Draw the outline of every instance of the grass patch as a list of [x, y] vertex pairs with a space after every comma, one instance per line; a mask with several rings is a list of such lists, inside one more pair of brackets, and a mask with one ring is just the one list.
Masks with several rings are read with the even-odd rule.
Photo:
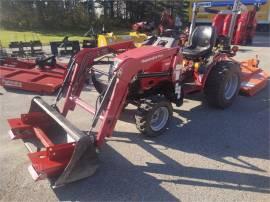
[[[3, 47], [8, 47], [8, 44], [12, 41], [22, 41], [39, 40], [41, 41], [43, 45], [47, 45], [52, 41], [58, 41], [62, 40], [65, 36], [69, 36], [69, 40], [78, 40], [81, 42], [85, 39], [89, 39], [89, 37], [83, 37], [83, 34], [87, 31], [69, 31], [65, 32], [53, 31], [18, 31], [10, 30], [0, 29], [0, 40], [2, 44]], [[129, 30], [121, 29], [122, 30], [117, 29], [112, 31], [116, 34], [127, 34]]]
[[90, 39], [87, 37], [82, 37], [83, 33], [79, 34], [80, 33], [62, 32], [49, 32], [29, 31], [19, 31], [5, 30], [1, 29], [0, 32], [0, 40], [2, 44], [3, 47], [8, 47], [8, 44], [12, 41], [22, 41], [39, 40], [45, 45], [49, 44], [49, 42], [54, 41], [58, 41], [62, 40], [64, 36], [68, 36], [70, 37], [69, 40], [79, 40], [80, 42], [84, 39]]

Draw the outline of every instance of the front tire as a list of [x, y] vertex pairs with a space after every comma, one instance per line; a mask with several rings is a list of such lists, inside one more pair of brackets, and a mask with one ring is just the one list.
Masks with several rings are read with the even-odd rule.
[[206, 81], [204, 92], [205, 92], [206, 98], [209, 104], [212, 106], [223, 109], [229, 107], [233, 102], [235, 100], [239, 93], [240, 85], [240, 68], [238, 64], [230, 61], [224, 61], [217, 63], [210, 72]]
[[158, 95], [156, 96], [152, 96], [143, 100], [141, 104], [139, 106], [137, 111], [135, 115], [136, 125], [137, 129], [143, 134], [149, 137], [154, 137], [158, 136], [163, 133], [166, 129], [168, 124], [169, 123], [172, 116], [172, 106], [169, 100], [167, 100], [164, 96], [160, 96]]

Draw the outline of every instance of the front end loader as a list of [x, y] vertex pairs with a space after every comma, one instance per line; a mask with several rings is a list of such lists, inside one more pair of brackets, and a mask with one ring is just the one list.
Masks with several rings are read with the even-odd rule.
[[[22, 139], [25, 143], [30, 152], [28, 156], [31, 162], [29, 170], [34, 180], [43, 179], [47, 177], [53, 179], [53, 186], [57, 187], [92, 175], [98, 167], [98, 160], [96, 148], [103, 144], [105, 138], [111, 136], [119, 116], [126, 102], [127, 97], [130, 92], [129, 87], [138, 75], [148, 78], [157, 77], [159, 83], [166, 80], [172, 81], [172, 73], [170, 67], [179, 63], [178, 47], [171, 48], [151, 47], [143, 47], [139, 50], [125, 55], [125, 53], [120, 54], [118, 61], [114, 66], [113, 74], [108, 85], [97, 103], [97, 106], [93, 107], [89, 105], [80, 98], [81, 91], [93, 66], [97, 61], [96, 59], [110, 53], [117, 54], [131, 48], [132, 50], [126, 52], [135, 51], [133, 42], [129, 41], [113, 45], [90, 49], [85, 49], [79, 52], [73, 57], [69, 63], [67, 73], [62, 86], [57, 96], [55, 103], [51, 104], [46, 103], [41, 97], [33, 97], [30, 109], [28, 113], [22, 114], [20, 118], [9, 119], [8, 122], [11, 128], [9, 134], [12, 139]], [[92, 121], [89, 131], [85, 132], [81, 131], [69, 121], [66, 117], [69, 111], [73, 111], [77, 105], [93, 115]], [[143, 74], [158, 64], [160, 70], [155, 74]], [[159, 130], [164, 128], [169, 119], [169, 115], [165, 121], [154, 129]], [[64, 97], [64, 106], [60, 110], [57, 106], [58, 101]], [[166, 101], [165, 104], [171, 108], [170, 102]], [[92, 130], [98, 126], [97, 133]], [[151, 86], [153, 84], [149, 83], [147, 85]], [[163, 100], [168, 100], [164, 96]]]

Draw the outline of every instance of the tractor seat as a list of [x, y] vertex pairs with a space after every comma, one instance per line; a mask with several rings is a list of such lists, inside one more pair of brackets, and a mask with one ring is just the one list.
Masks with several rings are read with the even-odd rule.
[[216, 30], [214, 27], [208, 26], [199, 26], [195, 28], [196, 29], [192, 32], [191, 39], [191, 44], [187, 47], [183, 48], [183, 56], [188, 59], [195, 59], [201, 57], [208, 57], [212, 52], [212, 50], [216, 42], [217, 35]]

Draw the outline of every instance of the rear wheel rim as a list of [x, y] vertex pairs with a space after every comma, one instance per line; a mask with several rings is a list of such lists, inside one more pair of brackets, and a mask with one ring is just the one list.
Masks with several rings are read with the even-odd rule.
[[154, 112], [151, 117], [150, 126], [152, 130], [156, 132], [162, 130], [167, 123], [167, 122], [169, 118], [169, 112], [167, 108], [168, 107], [161, 107], [157, 108]]
[[224, 93], [225, 97], [226, 100], [230, 100], [235, 94], [237, 90], [238, 84], [238, 76], [235, 74], [231, 76], [228, 80], [225, 85], [225, 89]]

